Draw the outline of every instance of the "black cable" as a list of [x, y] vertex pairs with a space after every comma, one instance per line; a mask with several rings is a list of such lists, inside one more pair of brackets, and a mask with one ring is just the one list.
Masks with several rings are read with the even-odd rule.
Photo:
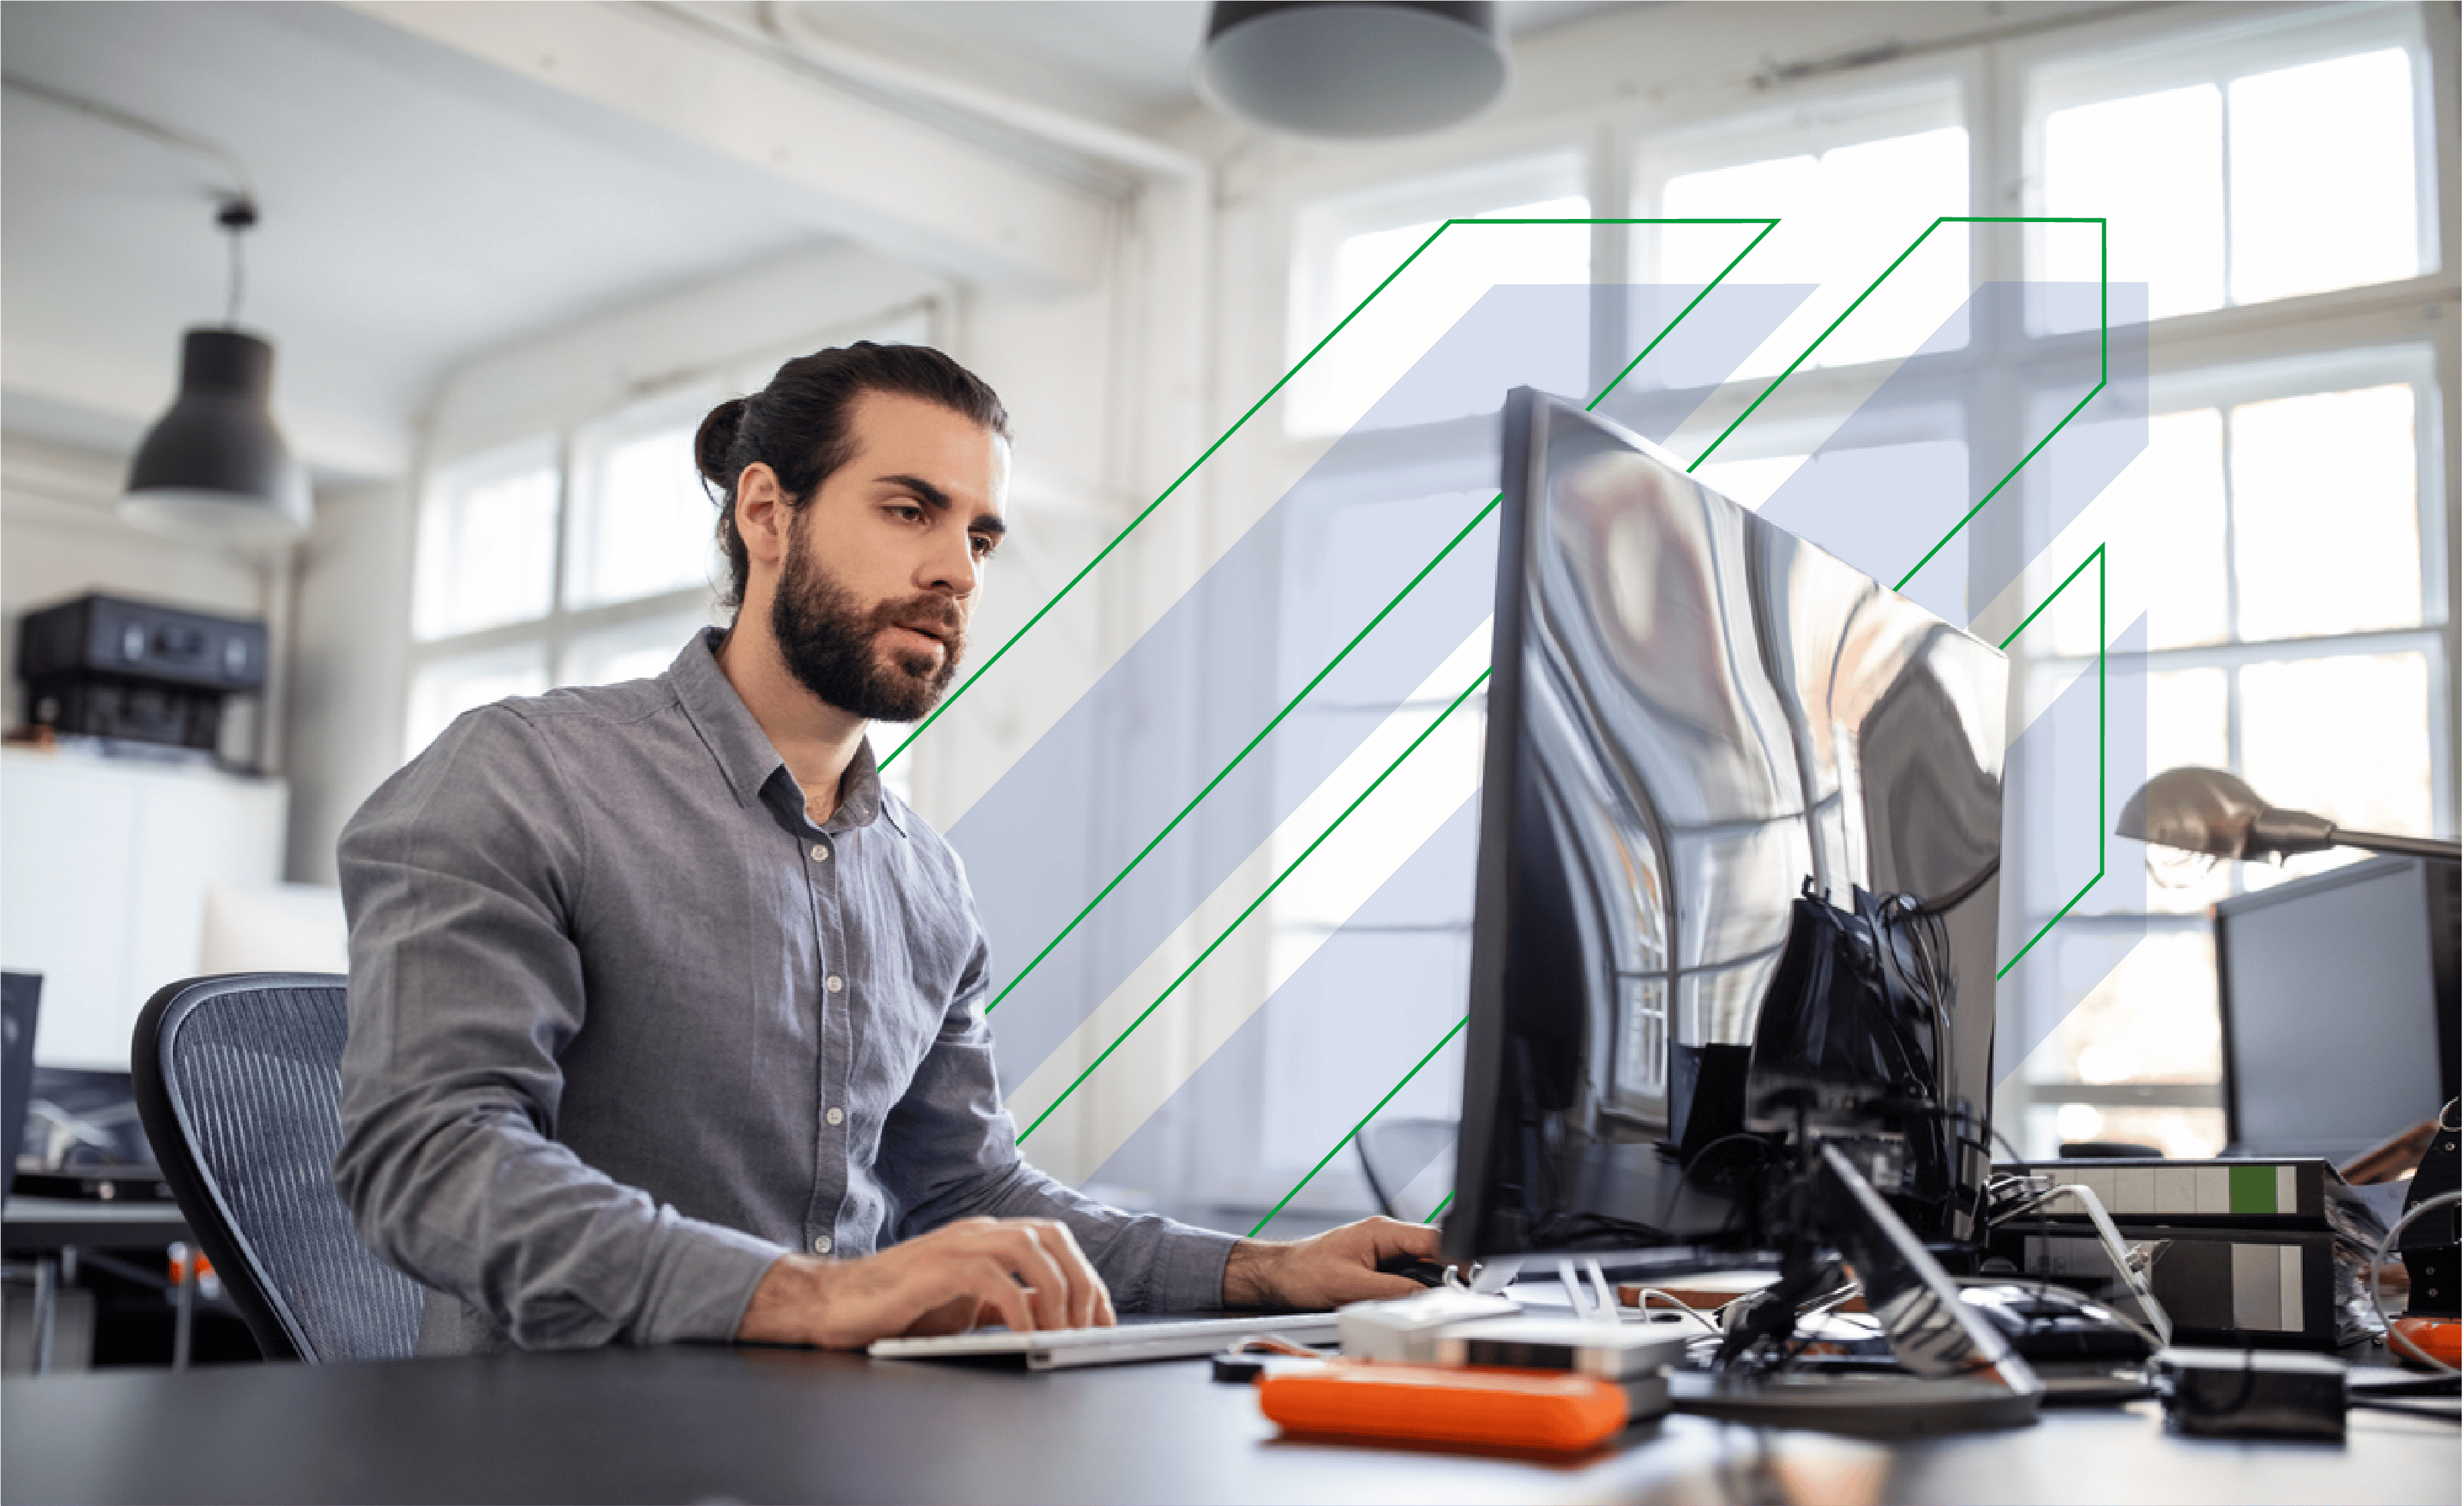
[[243, 235], [256, 225], [259, 216], [252, 197], [242, 195], [226, 200], [217, 211], [217, 223], [230, 237], [230, 288], [225, 328], [236, 328], [245, 289], [243, 245]]
[[1725, 1144], [1734, 1141], [1749, 1142], [1762, 1148], [1766, 1154], [1766, 1159], [1779, 1149], [1767, 1137], [1766, 1132], [1737, 1131], [1719, 1136], [1699, 1148], [1681, 1168], [1681, 1175], [1689, 1176], [1712, 1151]]
[[2455, 1406], [2388, 1398], [2381, 1398], [2361, 1395], [2347, 1397], [2347, 1407], [2373, 1409], [2424, 1417], [2450, 1422], [2464, 1422], [2464, 1411]]
[[[2049, 1270], [2039, 1270], [2037, 1280], [2035, 1301], [2027, 1326], [2021, 1337], [2033, 1337], [2040, 1315], [2047, 1323], [2052, 1321], [2047, 1299], [2052, 1284]], [[2039, 1239], [2046, 1267], [2051, 1265], [2052, 1227], [2048, 1210], [2051, 1196], [2038, 1196], [2031, 1208], [2035, 1215]], [[2013, 1164], [2029, 1164], [2013, 1143], [1989, 1121], [1986, 1126], [1989, 1136], [2010, 1153]], [[2024, 1269], [2024, 1246], [2022, 1265]]]

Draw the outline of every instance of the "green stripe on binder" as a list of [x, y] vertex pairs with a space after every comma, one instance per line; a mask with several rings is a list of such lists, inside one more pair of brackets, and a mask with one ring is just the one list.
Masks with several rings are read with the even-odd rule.
[[2277, 1205], [2276, 1166], [2268, 1163], [2230, 1166], [2230, 1212], [2236, 1214], [2274, 1214], [2279, 1211]]

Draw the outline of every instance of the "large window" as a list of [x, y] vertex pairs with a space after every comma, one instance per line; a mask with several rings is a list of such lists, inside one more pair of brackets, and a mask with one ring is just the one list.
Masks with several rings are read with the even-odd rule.
[[[2446, 578], [2432, 542], [2444, 533], [2427, 423], [2437, 398], [2429, 351], [2395, 349], [2263, 371], [2230, 368], [2184, 375], [2167, 383], [2172, 401], [2151, 420], [2148, 449], [2101, 500], [2109, 517], [2144, 520], [2113, 557], [2119, 598], [2146, 604], [2147, 769], [2197, 764], [2234, 770], [2271, 801], [2361, 829], [2425, 834], [2453, 829], [2453, 761], [2442, 697], [2452, 675], [2442, 632]], [[2094, 934], [2124, 926], [2148, 932], [2128, 960], [2098, 985], [2026, 1067], [2027, 1132], [2040, 1150], [2062, 1140], [2113, 1139], [2155, 1143], [2177, 1154], [2212, 1154], [2226, 1135], [2216, 1093], [2222, 1067], [2214, 957], [2207, 907], [2219, 899], [2365, 856], [2340, 850], [2272, 866], [2213, 864], [2118, 842], [2116, 884], [2067, 918], [2053, 969], [2031, 982], [2075, 994], [2110, 960]], [[2083, 612], [2063, 612], [2024, 664], [2032, 710], [2095, 665], [2095, 622]], [[2028, 894], [2029, 914], [2040, 923], [2069, 897], [2058, 882]], [[2137, 881], [2142, 854], [2152, 856], [2150, 883]]]
[[[2151, 391], [2147, 447], [2060, 538], [1973, 542], [1971, 596], [2031, 562], [1991, 556], [2026, 548], [2070, 565], [2100, 542], [2108, 544], [2111, 642], [2144, 610], [2146, 653], [2112, 669], [2147, 677], [2146, 769], [2198, 763], [2235, 770], [2271, 800], [2364, 828], [2422, 834], [2455, 831], [2454, 634], [2450, 607], [2454, 482], [2442, 473], [2456, 301], [2453, 270], [2440, 267], [2432, 76], [2421, 8], [2394, 4], [2166, 12], [2083, 26], [1825, 78], [1777, 107], [1761, 100], [1679, 124], [1608, 114], [1586, 123], [1558, 182], [1591, 186], [1593, 213], [1639, 217], [1782, 216], [1739, 279], [1811, 285], [1806, 301], [1671, 438], [1690, 459], [1798, 356], [1937, 215], [2101, 216], [2112, 282], [2146, 284]], [[2094, 230], [1989, 226], [1934, 234], [1702, 469], [1705, 479], [1759, 507], [1813, 464], [1965, 471], [1969, 449], [2050, 431], [2098, 370], [2093, 300], [2032, 298], [2024, 320], [1977, 341], [1948, 316], [1987, 278], [2095, 283], [2101, 268]], [[2179, 1155], [2212, 1154], [2224, 1141], [2217, 986], [2208, 904], [2351, 858], [2333, 853], [2275, 867], [2173, 865], [2142, 883], [2143, 846], [2114, 839], [2108, 876], [2001, 986], [2004, 1017], [2068, 1015], [2001, 1088], [1996, 1118], [2030, 1155], [2079, 1138], [2146, 1141]], [[1378, 194], [1358, 190], [1297, 213], [1291, 328], [1322, 332], [1338, 294], [1355, 295], [1416, 245], [1427, 216], [1359, 217]], [[1331, 841], [1276, 902], [1275, 947], [1306, 955], [1398, 858], [1372, 843], [1346, 858]], [[2054, 609], [2013, 644], [2013, 732], [2097, 667], [2100, 625], [2091, 609]], [[1705, 282], [1736, 254], [1737, 236], [1639, 226], [1602, 234], [1639, 283]], [[2006, 874], [2006, 957], [2065, 905], [2083, 875], [2052, 883], [2015, 864]], [[1837, 427], [1930, 338], [1940, 357], [1897, 390], [1901, 403], [1843, 450]], [[1363, 412], [1397, 371], [1358, 369], [1329, 388], [1306, 428]], [[1293, 1082], [1305, 1053], [1343, 1054], [1341, 1031], [1282, 1047]], [[2035, 607], [2054, 582], [1969, 608]], [[1494, 281], [1547, 279], [1546, 266], [1491, 269]], [[1530, 192], [1486, 194], [1482, 206], [1543, 200]], [[2019, 829], [2013, 840], [2050, 851], [2048, 833]], [[1358, 1190], [1328, 1187], [1330, 1211]]]
[[[2438, 472], [2439, 371], [2427, 329], [2407, 341], [2360, 289], [2394, 282], [2407, 305], [2436, 265], [2427, 58], [2411, 7], [2289, 10], [2107, 55], [2049, 57], [2029, 74], [2026, 126], [2033, 212], [2109, 216], [2112, 277], [2148, 284], [2156, 383], [2147, 449], [2100, 500], [2118, 601], [2145, 605], [2146, 705], [2149, 772], [2191, 763], [2234, 770], [2270, 801], [2365, 829], [2422, 834], [2454, 830], [2446, 483]], [[2152, 1143], [2175, 1155], [2213, 1154], [2225, 1140], [2218, 988], [2209, 904], [2364, 855], [2330, 852], [2284, 865], [2211, 865], [2117, 841], [2110, 884], [2064, 920], [2048, 967], [2029, 969], [2022, 988], [2083, 1001], [2028, 1061], [2003, 1108], [2035, 1155], [2082, 1138]], [[2016, 649], [2032, 711], [2094, 664], [2094, 621], [2072, 611]], [[2045, 279], [2093, 279], [2092, 245], [2045, 235], [2031, 244], [2031, 274]], [[2034, 884], [2025, 898], [2032, 929], [2069, 897]], [[2117, 968], [2105, 934], [2145, 934]]]
[[695, 628], [712, 620], [715, 587], [727, 578], [714, 537], [716, 510], [703, 490], [691, 455], [695, 426], [719, 393], [697, 389], [644, 404], [561, 435], [539, 436], [438, 470], [428, 487], [421, 522], [414, 601], [415, 659], [406, 728], [406, 757], [420, 751], [461, 712], [507, 696], [538, 694], [555, 685], [602, 683], [658, 674]]
[[[2111, 222], [2110, 273], [2116, 280], [2147, 282], [2154, 318], [2412, 277], [2435, 259], [2423, 175], [2428, 164], [2427, 62], [2406, 7], [2372, 6], [2301, 11], [2127, 55], [2062, 59], [2036, 70], [2030, 83], [2034, 214], [2104, 216]], [[2036, 277], [2093, 282], [2099, 249], [2092, 239], [2050, 231], [2035, 238]]]

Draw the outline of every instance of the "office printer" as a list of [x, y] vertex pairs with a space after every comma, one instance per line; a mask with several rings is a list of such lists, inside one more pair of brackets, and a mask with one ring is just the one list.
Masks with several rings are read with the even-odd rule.
[[17, 669], [28, 684], [28, 720], [59, 733], [110, 739], [167, 749], [215, 750], [219, 745], [226, 699], [231, 695], [258, 691], [266, 680], [268, 634], [263, 622], [230, 618], [96, 592], [27, 613], [20, 621]]

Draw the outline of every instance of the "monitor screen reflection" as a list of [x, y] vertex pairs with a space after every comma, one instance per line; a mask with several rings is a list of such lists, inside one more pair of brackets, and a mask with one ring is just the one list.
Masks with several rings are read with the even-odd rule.
[[1808, 882], [1845, 907], [1852, 888], [1912, 895], [1944, 912], [1955, 995], [1949, 1067], [1939, 1098], [1985, 1105], [1990, 1088], [2006, 663], [1999, 653], [1854, 569], [1706, 489], [1654, 449], [1568, 406], [1518, 393], [1529, 406], [1525, 474], [1509, 476], [1499, 617], [1486, 794], [1511, 789], [1509, 810], [1485, 813], [1482, 909], [1474, 966], [1473, 1049], [1495, 1048], [1494, 1071], [1476, 1068], [1466, 1084], [1465, 1198], [1483, 1254], [1733, 1241], [1745, 1236], [1731, 1181], [1705, 1174], [1737, 1127], [1746, 1052], [1790, 923], [1790, 905]]

